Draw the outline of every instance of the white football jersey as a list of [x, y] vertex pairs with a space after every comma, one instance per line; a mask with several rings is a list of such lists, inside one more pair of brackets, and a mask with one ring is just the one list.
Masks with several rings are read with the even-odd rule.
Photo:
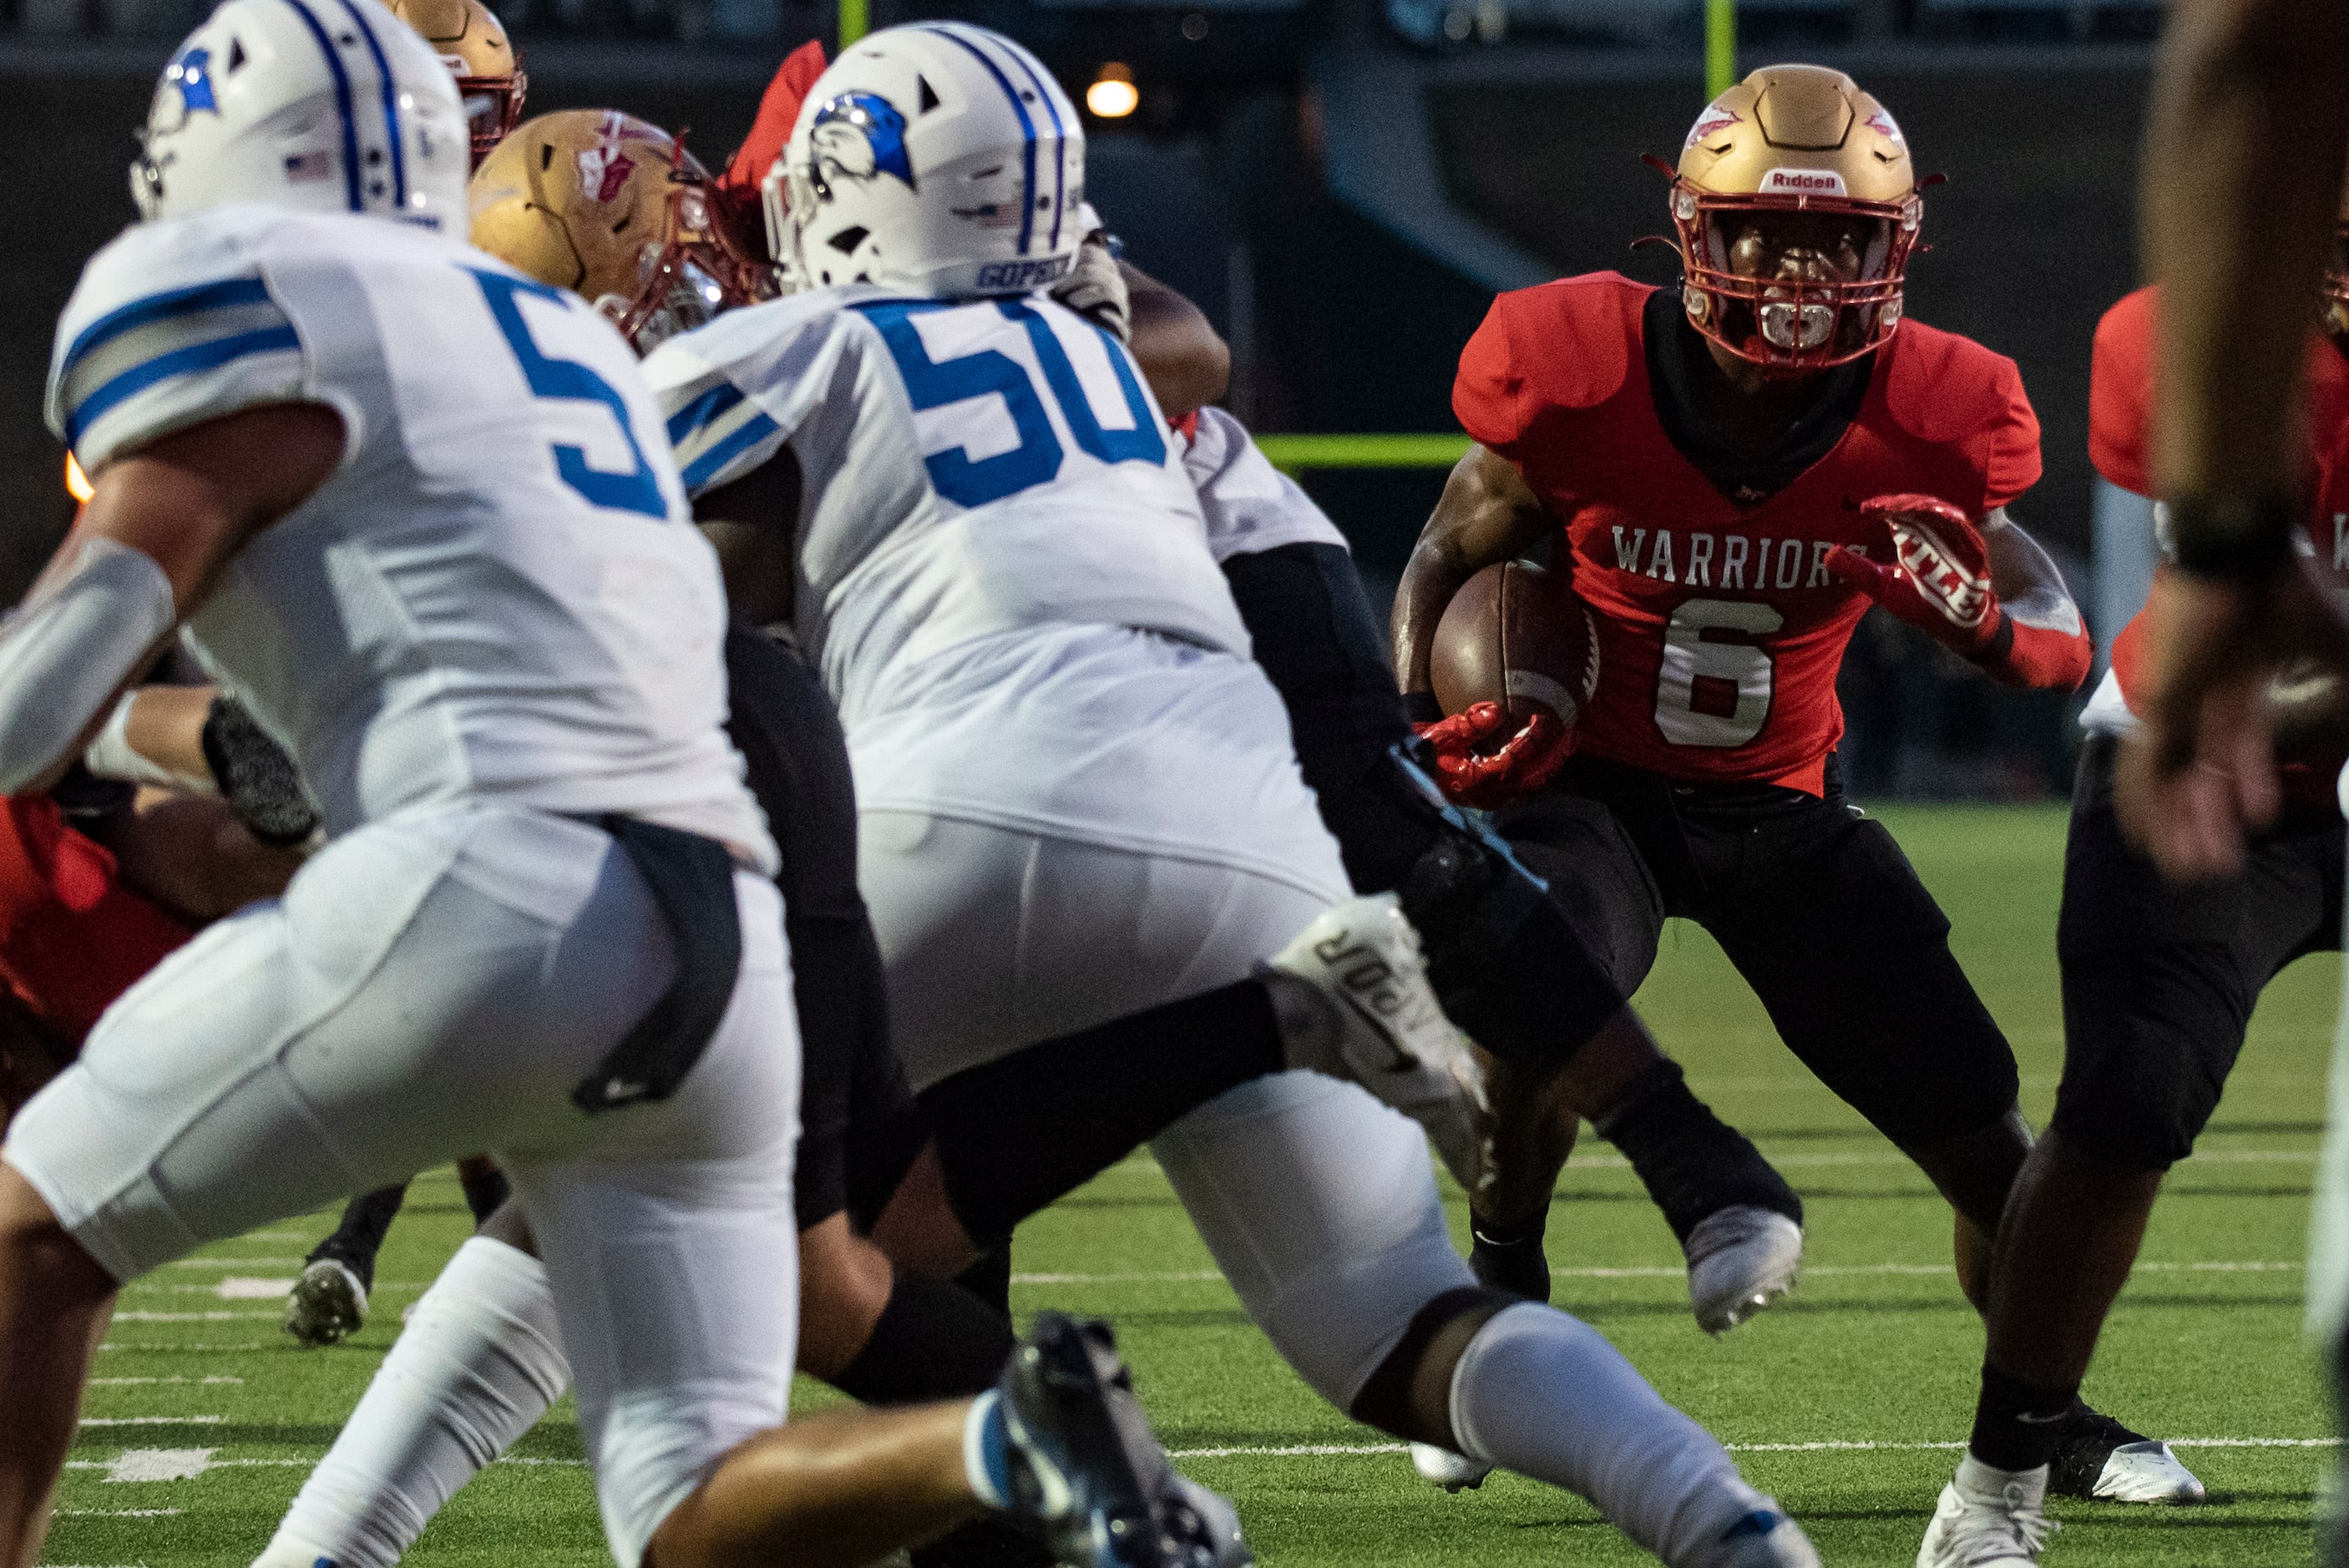
[[1197, 491], [1130, 354], [1113, 336], [1043, 296], [955, 304], [852, 288], [822, 290], [740, 310], [661, 346], [646, 362], [688, 490], [697, 494], [749, 473], [788, 444], [802, 470], [797, 626], [841, 709], [863, 809], [948, 815], [1101, 842], [1167, 850], [1285, 873], [1300, 836], [1324, 834], [1297, 773], [1284, 707], [1248, 654], [1248, 638], [1207, 541]]
[[47, 416], [88, 472], [165, 433], [258, 404], [313, 400], [338, 410], [348, 436], [342, 465], [311, 498], [243, 550], [188, 629], [199, 656], [294, 756], [334, 833], [411, 809], [480, 796], [571, 814], [627, 813], [736, 843], [772, 864], [773, 849], [722, 727], [727, 706], [719, 646], [727, 611], [713, 554], [695, 528], [632, 354], [610, 325], [573, 295], [533, 282], [465, 244], [379, 219], [233, 206], [129, 229], [91, 259], [61, 322], [51, 363]]
[[1217, 562], [1301, 543], [1347, 546], [1347, 540], [1318, 505], [1292, 480], [1271, 465], [1237, 418], [1212, 405], [1198, 410], [1195, 432], [1184, 458], [1185, 467], [1198, 492], [1211, 552]]
[[1129, 355], [1110, 335], [1043, 296], [955, 303], [899, 298], [876, 288], [825, 289], [739, 310], [662, 346], [645, 361], [688, 491], [698, 494], [757, 468], [788, 440], [803, 474], [798, 634], [846, 711], [885, 666], [919, 662], [978, 636], [1049, 624], [1112, 624], [1154, 629], [1207, 645], [1245, 652], [1248, 639], [1204, 539], [1199, 506], [1172, 438]]

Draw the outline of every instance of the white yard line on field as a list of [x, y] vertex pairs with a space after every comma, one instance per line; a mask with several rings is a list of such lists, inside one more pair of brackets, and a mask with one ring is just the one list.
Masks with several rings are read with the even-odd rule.
[[[143, 1449], [127, 1450], [110, 1460], [70, 1460], [67, 1470], [105, 1470], [108, 1482], [156, 1482], [191, 1480], [215, 1470], [244, 1468], [313, 1469], [317, 1461], [311, 1459], [216, 1459], [212, 1449]], [[1169, 1450], [1174, 1460], [1265, 1459], [1310, 1457], [1371, 1457], [1407, 1452], [1404, 1443], [1384, 1442], [1361, 1444], [1234, 1445]], [[1758, 1454], [1795, 1454], [1834, 1452], [1954, 1452], [1964, 1449], [1963, 1440], [1822, 1439], [1795, 1442], [1727, 1443], [1731, 1452]], [[2329, 1449], [2342, 1446], [2343, 1439], [2330, 1437], [2185, 1437], [2165, 1439], [2175, 1449]], [[497, 1464], [534, 1468], [585, 1468], [581, 1459], [506, 1456]]]
[[[1235, 1446], [1170, 1450], [1170, 1459], [1182, 1460], [1239, 1458], [1362, 1457], [1406, 1452], [1407, 1446], [1400, 1443], [1323, 1444], [1283, 1446]], [[1823, 1452], [1872, 1452], [1962, 1451], [1964, 1440], [1927, 1441], [1853, 1439], [1827, 1439], [1798, 1442], [1723, 1444], [1731, 1453], [1786, 1454]], [[2340, 1438], [2235, 1438], [2211, 1437], [2164, 1439], [2172, 1448], [2230, 1448], [2326, 1449], [2343, 1446]]]
[[115, 1387], [170, 1385], [240, 1386], [245, 1381], [242, 1377], [222, 1375], [204, 1376], [200, 1377], [175, 1375], [164, 1377], [104, 1377], [87, 1379], [90, 1387]]
[[[1755, 1139], [1774, 1166], [1789, 1169], [1867, 1168], [1914, 1166], [1909, 1157], [1894, 1149], [1881, 1148], [1854, 1150], [1795, 1150], [1773, 1153], [1767, 1133]], [[2192, 1154], [2186, 1165], [2313, 1163], [2318, 1157], [2318, 1150], [2313, 1146], [2302, 1149], [2205, 1150]], [[1567, 1173], [1630, 1171], [1631, 1162], [1618, 1154], [1576, 1152], [1566, 1168]], [[1133, 1156], [1111, 1166], [1104, 1174], [1137, 1173], [1163, 1178], [1163, 1171], [1154, 1161]], [[1867, 1130], [1859, 1128], [1850, 1135], [1856, 1139], [1870, 1137]]]
[[280, 1256], [232, 1258], [228, 1257], [198, 1256], [176, 1260], [168, 1266], [183, 1269], [226, 1267], [300, 1267], [305, 1262], [304, 1258]]
[[[1037, 1286], [1175, 1283], [1214, 1281], [1223, 1277], [1214, 1269], [1154, 1272], [1109, 1273], [1021, 1273], [1009, 1276], [1014, 1285]], [[2300, 1261], [2253, 1261], [2192, 1262], [2141, 1261], [2135, 1267], [2138, 1274], [2199, 1273], [2297, 1273], [2305, 1267]], [[1806, 1265], [1800, 1271], [1803, 1278], [1846, 1276], [1947, 1276], [1953, 1271], [1948, 1263], [1886, 1263], [1870, 1264]], [[1553, 1277], [1595, 1279], [1681, 1279], [1686, 1273], [1684, 1264], [1608, 1266], [1563, 1266], [1551, 1269]]]
[[57, 1517], [143, 1518], [172, 1517], [180, 1515], [183, 1511], [176, 1508], [154, 1508], [150, 1509], [61, 1509], [54, 1511]]
[[174, 1425], [191, 1426], [209, 1426], [224, 1424], [227, 1418], [218, 1415], [159, 1415], [113, 1418], [81, 1418], [78, 1425], [84, 1428], [102, 1428]]

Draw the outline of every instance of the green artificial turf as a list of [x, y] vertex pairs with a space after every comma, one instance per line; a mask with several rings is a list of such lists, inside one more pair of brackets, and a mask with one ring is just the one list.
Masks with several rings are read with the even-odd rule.
[[[1982, 1333], [1948, 1273], [1949, 1214], [1920, 1174], [1802, 1072], [1707, 937], [1676, 923], [1640, 1004], [1702, 1094], [1775, 1158], [1809, 1204], [1808, 1274], [1794, 1299], [1717, 1343], [1689, 1317], [1672, 1238], [1612, 1150], [1589, 1142], [1570, 1165], [1548, 1231], [1557, 1301], [1599, 1326], [1672, 1398], [1739, 1449], [1748, 1474], [1806, 1522], [1829, 1564], [1906, 1565], [1970, 1421]], [[2049, 1564], [2300, 1564], [2311, 1561], [2309, 1517], [2330, 1427], [2299, 1330], [2303, 1232], [2338, 978], [2332, 957], [2305, 961], [2271, 987], [2224, 1104], [2196, 1158], [2175, 1172], [2087, 1388], [2090, 1399], [2147, 1432], [2229, 1443], [2180, 1449], [2214, 1494], [2203, 1509], [2152, 1510], [2060, 1502]], [[1454, 1498], [1419, 1483], [1401, 1452], [1309, 1395], [1242, 1315], [1153, 1165], [1134, 1159], [1021, 1230], [1014, 1304], [1112, 1315], [1163, 1433], [1195, 1475], [1235, 1496], [1267, 1565], [1613, 1563], [1644, 1560], [1583, 1503], [1510, 1476]], [[287, 1222], [173, 1266], [130, 1288], [99, 1362], [81, 1433], [46, 1563], [233, 1568], [254, 1555], [379, 1360], [398, 1317], [467, 1229], [454, 1178], [441, 1171], [419, 1182], [384, 1255], [373, 1320], [344, 1347], [304, 1353], [277, 1332], [278, 1303], [241, 1294], [288, 1280], [329, 1215]], [[2064, 819], [2059, 809], [1910, 808], [1882, 811], [1953, 917], [1955, 946], [2022, 1057], [2026, 1111], [2044, 1118], [2061, 1061], [2053, 943]], [[419, 1564], [598, 1563], [605, 1560], [568, 1404], [503, 1463], [458, 1497], [412, 1555]], [[112, 1480], [136, 1449], [185, 1449], [189, 1480]]]

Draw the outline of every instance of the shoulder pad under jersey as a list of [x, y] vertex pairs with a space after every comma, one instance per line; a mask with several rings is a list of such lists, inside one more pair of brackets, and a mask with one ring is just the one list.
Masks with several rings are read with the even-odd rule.
[[656, 397], [685, 488], [693, 496], [743, 475], [765, 461], [794, 433], [823, 395], [844, 346], [865, 329], [851, 304], [854, 291], [816, 290], [727, 312], [704, 326], [666, 341], [643, 361], [644, 374]]
[[2090, 392], [2089, 449], [2093, 465], [2106, 480], [2139, 494], [2151, 494], [2149, 446], [2154, 317], [2158, 291], [2150, 284], [2121, 298], [2100, 319], [2094, 337]]
[[1885, 395], [1889, 414], [1900, 428], [1920, 439], [1938, 445], [1959, 441], [2012, 420], [2021, 392], [2020, 371], [2013, 361], [1964, 336], [1907, 319], [1883, 351], [1891, 357], [1886, 368]]
[[1583, 274], [1503, 294], [1495, 301], [1495, 315], [1505, 310], [1529, 389], [1550, 406], [1576, 408], [1596, 407], [1624, 387], [1634, 354], [1640, 353], [1642, 313], [1655, 289], [1610, 271]]
[[260, 404], [301, 399], [306, 378], [303, 344], [293, 321], [264, 282], [262, 251], [274, 224], [298, 218], [249, 206], [223, 208], [177, 221], [133, 225], [90, 259], [60, 321], [53, 347], [46, 409], [49, 428], [72, 449], [85, 469], [94, 471], [117, 454], [194, 423]]

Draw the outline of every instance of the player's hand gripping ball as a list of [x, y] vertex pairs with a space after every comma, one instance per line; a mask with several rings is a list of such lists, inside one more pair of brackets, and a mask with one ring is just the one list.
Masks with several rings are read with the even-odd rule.
[[1439, 781], [1450, 799], [1485, 810], [1538, 789], [1553, 779], [1576, 749], [1576, 725], [1598, 682], [1599, 653], [1595, 621], [1563, 577], [1530, 563], [1509, 561], [1485, 568], [1461, 586], [1440, 619], [1432, 652], [1432, 684], [1446, 718], [1419, 728], [1434, 748]]
[[1865, 555], [1846, 545], [1830, 552], [1826, 562], [1831, 573], [1866, 593], [1879, 607], [1969, 657], [1984, 649], [1997, 634], [2001, 613], [1992, 589], [1986, 545], [1976, 524], [1960, 508], [1930, 495], [1903, 493], [1873, 497], [1857, 507], [1870, 535]]

